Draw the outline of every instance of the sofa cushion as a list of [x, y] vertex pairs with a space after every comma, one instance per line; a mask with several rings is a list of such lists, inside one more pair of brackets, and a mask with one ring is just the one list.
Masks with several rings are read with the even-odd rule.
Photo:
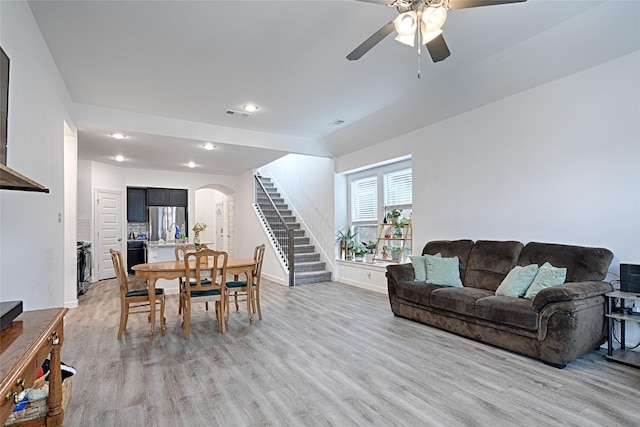
[[439, 256], [429, 255], [425, 255], [426, 263], [426, 282], [432, 284], [447, 286], [462, 287], [462, 283], [460, 279], [459, 265], [459, 261], [457, 257], [449, 258], [444, 258]]
[[575, 246], [558, 244], [530, 242], [523, 249], [518, 262], [518, 265], [536, 264], [541, 265], [547, 261], [557, 267], [563, 267], [567, 269], [566, 282], [599, 281], [604, 280], [610, 264], [613, 259], [613, 253], [609, 250], [604, 248]]
[[538, 317], [536, 312], [531, 309], [531, 304], [529, 300], [504, 296], [490, 296], [476, 300], [475, 309], [475, 313], [476, 317], [501, 324], [505, 324], [530, 330], [536, 330], [538, 326]]
[[494, 295], [493, 292], [488, 290], [472, 288], [442, 287], [431, 292], [431, 306], [469, 316], [475, 316], [475, 302], [479, 299]]
[[430, 306], [430, 302], [431, 292], [436, 289], [442, 288], [442, 286], [413, 281], [401, 281], [397, 283], [396, 292], [398, 298], [423, 306]]
[[458, 257], [459, 262], [460, 278], [464, 277], [466, 267], [471, 249], [474, 243], [472, 240], [457, 240], [453, 241], [445, 240], [440, 240], [438, 241], [432, 241], [427, 243], [423, 249], [422, 254], [437, 255], [435, 254], [440, 253], [442, 257], [449, 258]]
[[539, 270], [531, 285], [525, 294], [525, 298], [530, 299], [534, 299], [537, 294], [543, 289], [563, 284], [565, 282], [567, 270], [566, 268], [557, 268], [547, 262], [539, 268]]
[[[427, 270], [425, 254], [421, 256], [408, 256], [411, 262], [414, 270], [415, 281], [423, 282], [427, 282]], [[442, 254], [438, 253], [433, 256], [437, 257], [441, 257]]]
[[516, 264], [523, 247], [522, 243], [515, 241], [477, 241], [472, 247], [465, 273], [463, 281], [465, 287], [471, 287], [495, 291], [506, 276]]
[[426, 262], [424, 256], [409, 256], [410, 261], [411, 261], [414, 272], [415, 278], [414, 280], [420, 282], [426, 282]]
[[524, 296], [537, 274], [538, 270], [538, 264], [532, 264], [527, 266], [515, 266], [507, 275], [496, 290], [496, 295], [517, 298]]

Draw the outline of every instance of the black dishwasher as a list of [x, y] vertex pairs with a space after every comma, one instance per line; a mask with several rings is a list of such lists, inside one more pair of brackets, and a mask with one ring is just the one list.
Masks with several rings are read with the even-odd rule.
[[134, 271], [132, 270], [132, 266], [146, 262], [146, 256], [144, 244], [144, 241], [127, 241], [127, 269], [129, 274], [134, 274]]

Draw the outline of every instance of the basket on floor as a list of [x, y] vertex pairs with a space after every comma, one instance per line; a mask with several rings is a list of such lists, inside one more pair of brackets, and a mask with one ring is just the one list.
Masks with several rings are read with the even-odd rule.
[[[12, 412], [7, 419], [4, 425], [6, 426], [39, 418], [45, 417], [48, 412], [48, 396], [43, 396], [45, 397], [28, 402], [26, 407], [21, 410]], [[71, 396], [73, 375], [62, 381], [62, 409], [65, 411]]]

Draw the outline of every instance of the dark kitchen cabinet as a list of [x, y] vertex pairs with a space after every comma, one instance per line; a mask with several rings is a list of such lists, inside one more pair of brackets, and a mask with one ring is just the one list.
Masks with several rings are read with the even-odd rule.
[[169, 189], [169, 202], [170, 200], [169, 206], [187, 207], [188, 201], [188, 191], [185, 189]]
[[127, 187], [127, 221], [140, 223], [147, 222], [148, 217], [147, 208], [147, 190], [144, 188]]
[[170, 206], [169, 195], [169, 189], [163, 188], [147, 188], [147, 206]]
[[188, 191], [185, 189], [152, 188], [151, 188], [147, 188], [147, 206], [170, 206], [187, 207], [188, 199]]
[[146, 253], [143, 241], [128, 241], [127, 244], [127, 270], [130, 275], [136, 273], [132, 270], [132, 266], [145, 263], [146, 261]]

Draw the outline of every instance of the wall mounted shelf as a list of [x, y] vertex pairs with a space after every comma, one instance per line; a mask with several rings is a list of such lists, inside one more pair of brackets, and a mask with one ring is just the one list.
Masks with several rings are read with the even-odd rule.
[[0, 189], [23, 191], [31, 191], [49, 193], [49, 190], [42, 185], [28, 178], [14, 170], [4, 165], [0, 164]]

